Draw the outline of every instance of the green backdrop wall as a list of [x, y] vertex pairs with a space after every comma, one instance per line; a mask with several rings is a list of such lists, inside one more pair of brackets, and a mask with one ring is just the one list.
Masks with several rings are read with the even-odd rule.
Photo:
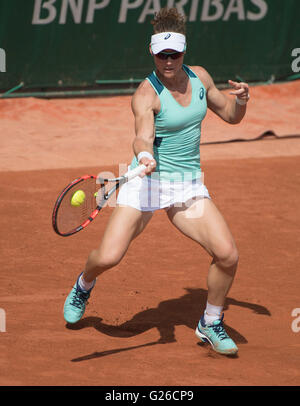
[[230, 78], [238, 77], [248, 81], [266, 81], [272, 78], [281, 79], [293, 74], [291, 66], [293, 61], [292, 50], [300, 47], [300, 0], [118, 0], [0, 0], [0, 89], [10, 89], [22, 81], [25, 88], [46, 88], [69, 87], [84, 88], [95, 85], [96, 80], [143, 79], [153, 68], [153, 62], [148, 50], [148, 46], [152, 32], [151, 20], [155, 11], [164, 6], [175, 6], [186, 15], [188, 44], [185, 63], [192, 65], [201, 65], [211, 73], [216, 83], [225, 82]]

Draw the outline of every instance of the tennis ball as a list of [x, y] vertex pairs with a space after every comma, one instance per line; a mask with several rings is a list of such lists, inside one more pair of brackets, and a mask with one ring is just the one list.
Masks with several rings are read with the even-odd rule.
[[84, 191], [80, 190], [77, 190], [72, 196], [71, 201], [71, 205], [74, 206], [78, 207], [79, 206], [85, 201], [85, 196], [86, 198]]

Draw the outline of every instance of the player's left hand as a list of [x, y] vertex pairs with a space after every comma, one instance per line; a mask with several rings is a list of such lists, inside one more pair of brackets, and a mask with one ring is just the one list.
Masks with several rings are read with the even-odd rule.
[[235, 95], [241, 100], [248, 101], [250, 97], [249, 92], [249, 86], [247, 83], [241, 82], [237, 82], [230, 80], [228, 80], [228, 82], [235, 90], [230, 92], [229, 94]]

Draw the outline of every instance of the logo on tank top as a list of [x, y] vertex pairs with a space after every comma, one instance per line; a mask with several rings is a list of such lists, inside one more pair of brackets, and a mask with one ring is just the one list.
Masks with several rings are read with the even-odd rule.
[[199, 97], [201, 101], [202, 100], [204, 96], [204, 88], [201, 88], [199, 93]]
[[171, 36], [170, 32], [169, 35], [168, 33], [164, 39], [166, 40], [171, 37]]

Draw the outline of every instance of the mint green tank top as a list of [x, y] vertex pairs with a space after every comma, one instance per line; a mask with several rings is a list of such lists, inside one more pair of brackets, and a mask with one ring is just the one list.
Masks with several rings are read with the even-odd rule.
[[[154, 70], [147, 78], [147, 79], [159, 97], [161, 107], [159, 113], [155, 115], [155, 138], [153, 147], [154, 157], [157, 163], [156, 172], [160, 180], [176, 181], [193, 180], [201, 177], [200, 151], [201, 124], [207, 112], [206, 89], [196, 74], [184, 64], [183, 69], [188, 76], [191, 83], [192, 91], [192, 95], [190, 105], [185, 107], [181, 106], [175, 99], [167, 88], [161, 83]], [[133, 169], [139, 164], [135, 156], [131, 163], [131, 169]]]

